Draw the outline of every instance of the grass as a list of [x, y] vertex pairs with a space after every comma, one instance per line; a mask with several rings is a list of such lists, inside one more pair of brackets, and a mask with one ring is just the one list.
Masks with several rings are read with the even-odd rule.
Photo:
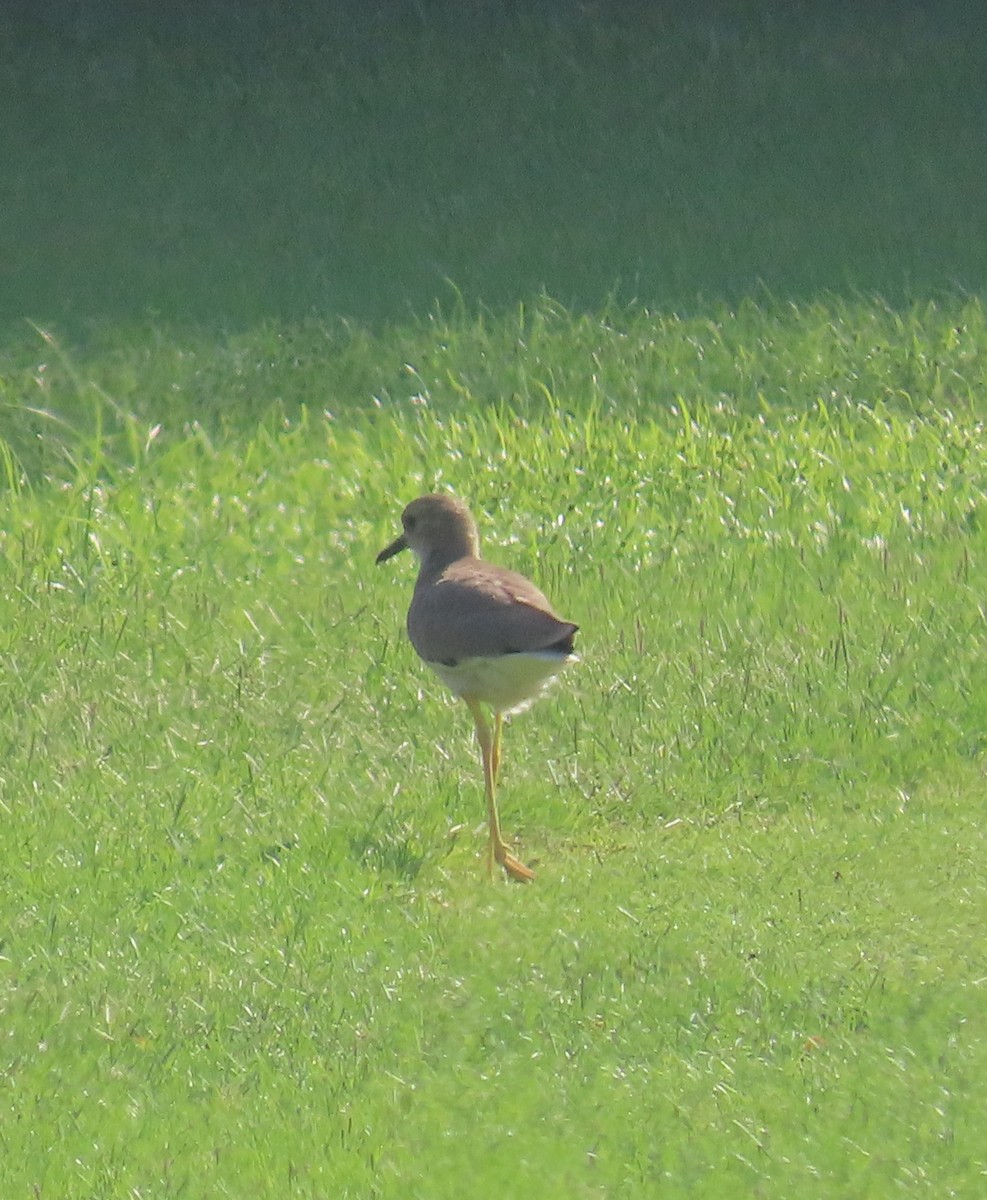
[[382, 325], [426, 312], [451, 287], [500, 311], [544, 291], [571, 306], [595, 312], [609, 293], [659, 309], [705, 313], [710, 304], [736, 304], [760, 290], [804, 304], [826, 292], [880, 294], [897, 306], [958, 291], [983, 292], [985, 45], [984, 6], [956, 0], [935, 4], [742, 4], [732, 0], [599, 7], [591, 4], [308, 3], [283, 11], [258, 2], [197, 4], [193, 20], [178, 7], [64, 1], [41, 12], [9, 3], [0, 14], [0, 129], [3, 135], [0, 330], [13, 334], [26, 316], [77, 340], [137, 316], [188, 330], [250, 330], [271, 315], [292, 323], [331, 312]]
[[[122, 333], [80, 354], [43, 339], [9, 348], [4, 373], [6, 487], [0, 524], [0, 796], [7, 853], [0, 891], [4, 1088], [0, 1188], [8, 1196], [514, 1196], [977, 1195], [986, 1169], [981, 1135], [987, 1043], [983, 1014], [985, 622], [983, 374], [987, 326], [976, 301], [901, 308], [833, 299], [801, 307], [750, 303], [685, 319], [617, 305], [591, 317], [543, 301], [507, 316], [461, 310], [381, 332], [335, 325], [268, 326], [220, 341]], [[528, 889], [484, 882], [481, 780], [467, 720], [416, 662], [401, 629], [412, 580], [409, 564], [372, 565], [409, 496], [449, 486], [474, 503], [490, 557], [534, 575], [581, 630], [582, 665], [506, 734], [502, 814], [540, 876]]]
[[[983, 137], [984, 41], [980, 7], [751, 5], [539, 6], [199, 4], [193, 26], [172, 8], [68, 3], [38, 13], [7, 4], [0, 16], [0, 263], [0, 810], [6, 851], [0, 881], [0, 1195], [76, 1200], [279, 1197], [805, 1197], [978, 1196], [985, 1180], [984, 839], [987, 615]], [[469, 721], [415, 659], [402, 630], [412, 565], [372, 566], [410, 496], [447, 487], [470, 500], [491, 558], [531, 574], [580, 627], [581, 666], [506, 732], [501, 815], [539, 879], [527, 888], [485, 882], [482, 783]]]

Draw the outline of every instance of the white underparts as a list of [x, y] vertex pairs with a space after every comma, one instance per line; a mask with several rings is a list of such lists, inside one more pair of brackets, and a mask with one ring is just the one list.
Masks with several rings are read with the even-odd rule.
[[538, 698], [556, 675], [569, 663], [577, 660], [577, 656], [549, 650], [545, 651], [508, 654], [495, 657], [476, 657], [463, 660], [453, 666], [439, 662], [426, 662], [457, 696], [473, 698], [489, 704], [500, 713], [512, 713], [524, 710]]

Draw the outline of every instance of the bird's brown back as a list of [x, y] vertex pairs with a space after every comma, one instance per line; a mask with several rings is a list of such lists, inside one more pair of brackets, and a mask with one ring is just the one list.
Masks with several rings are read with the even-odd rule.
[[542, 592], [532, 582], [516, 572], [486, 563], [475, 556], [456, 560], [435, 577], [420, 576], [408, 614], [408, 634], [417, 652], [425, 661], [454, 663], [466, 658], [554, 650], [563, 654], [572, 653], [572, 639], [579, 626], [559, 618]]

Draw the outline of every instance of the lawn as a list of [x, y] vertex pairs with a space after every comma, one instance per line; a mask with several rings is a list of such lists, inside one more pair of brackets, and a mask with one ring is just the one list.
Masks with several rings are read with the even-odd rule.
[[[437, 319], [375, 338], [313, 327], [202, 348], [130, 344], [80, 365], [56, 347], [7, 382], [13, 394], [81, 417], [75, 430], [25, 411], [18, 461], [29, 463], [36, 422], [45, 421], [45, 480], [11, 468], [2, 524], [4, 919], [2, 978], [5, 1043], [4, 1193], [68, 1196], [278, 1195], [548, 1196], [976, 1194], [986, 1166], [980, 1134], [987, 1050], [983, 1001], [985, 640], [985, 446], [979, 413], [987, 324], [976, 303], [899, 314], [864, 305], [731, 313], [694, 321], [612, 309], [602, 321], [546, 305], [505, 320]], [[482, 785], [468, 718], [418, 665], [402, 633], [411, 564], [372, 565], [410, 495], [447, 486], [473, 501], [491, 557], [534, 575], [581, 628], [582, 665], [507, 732], [502, 814], [539, 876], [529, 888], [484, 879]], [[199, 389], [251, 369], [278, 404], [247, 428], [223, 429], [222, 405], [198, 423]]]
[[[446, 8], [370, 6], [341, 34], [339, 3], [274, 24], [265, 7], [212, 3], [191, 31], [164, 8], [118, 24], [111, 4], [0, 14], [0, 112], [14, 133], [0, 168], [5, 207], [0, 356], [0, 1034], [0, 1196], [85, 1200], [245, 1197], [522, 1198], [980, 1196], [987, 1171], [987, 946], [987, 467], [982, 154], [983, 47], [975, 9], [792, 10], [631, 5], [607, 22], [590, 6]], [[415, 573], [408, 556], [374, 567], [411, 497], [451, 489], [474, 508], [488, 557], [532, 576], [579, 629], [580, 664], [506, 730], [500, 813], [535, 883], [486, 879], [483, 779], [469, 716], [415, 658], [402, 628]], [[330, 126], [338, 156], [312, 155]]]
[[608, 294], [677, 311], [704, 312], [709, 304], [767, 294], [807, 302], [823, 292], [878, 294], [896, 305], [962, 290], [982, 293], [987, 261], [983, 231], [987, 9], [971, 0], [843, 2], [686, 0], [611, 5], [438, 0], [321, 0], [278, 7], [258, 0], [210, 0], [191, 6], [60, 0], [42, 6], [9, 0], [0, 11], [0, 280], [0, 330], [16, 330], [25, 317], [81, 336], [143, 316], [196, 331], [252, 328], [272, 315], [291, 322], [332, 313], [362, 322], [405, 321], [461, 294], [499, 310], [544, 291], [567, 306], [594, 311]]

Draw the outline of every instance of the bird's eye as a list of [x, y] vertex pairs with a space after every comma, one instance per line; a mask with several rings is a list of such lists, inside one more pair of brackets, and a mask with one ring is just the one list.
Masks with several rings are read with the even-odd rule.
[[404, 523], [404, 528], [408, 531], [414, 530], [415, 524], [415, 518], [413, 515], [405, 516]]

